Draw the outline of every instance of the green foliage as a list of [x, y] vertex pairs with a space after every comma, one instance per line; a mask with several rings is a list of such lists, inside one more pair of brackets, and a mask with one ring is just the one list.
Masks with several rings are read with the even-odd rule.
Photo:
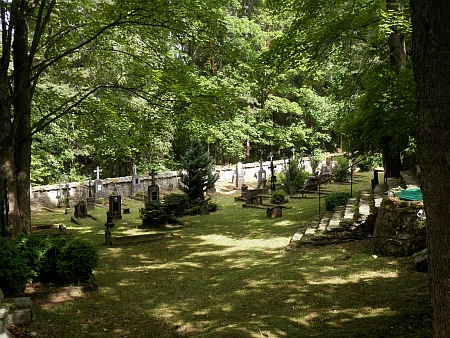
[[27, 265], [27, 260], [25, 256], [20, 253], [14, 240], [10, 240], [0, 237], [0, 289], [7, 295], [12, 295], [24, 291], [26, 286], [27, 280], [30, 273], [30, 269]]
[[89, 242], [77, 239], [66, 241], [60, 250], [60, 254], [57, 260], [57, 265], [58, 281], [65, 283], [77, 283], [88, 282], [92, 275], [93, 271], [97, 265], [99, 258], [96, 248]]
[[31, 280], [61, 284], [66, 284], [87, 282], [91, 276], [93, 271], [97, 265], [99, 258], [96, 248], [90, 242], [65, 236], [51, 237], [43, 237], [23, 236], [18, 239], [17, 245], [18, 249], [26, 260], [29, 269], [28, 278]]
[[299, 167], [296, 161], [291, 161], [291, 168], [284, 168], [277, 176], [277, 182], [281, 184], [281, 189], [283, 189], [285, 193], [289, 193], [289, 185], [292, 180], [295, 184], [296, 191], [303, 188], [305, 180], [312, 174], [306, 172], [303, 168], [299, 168]]
[[282, 190], [279, 190], [272, 192], [271, 199], [271, 203], [276, 204], [278, 205], [287, 203], [288, 201], [288, 200], [285, 195], [285, 192]]
[[182, 167], [184, 170], [179, 173], [180, 177], [180, 182], [182, 183], [181, 190], [187, 194], [191, 204], [192, 203], [197, 200], [203, 201], [206, 190], [214, 187], [214, 183], [218, 180], [219, 176], [212, 173], [212, 158], [209, 153], [210, 152], [205, 151], [201, 142], [198, 138], [194, 138], [191, 142], [191, 146], [182, 159]]
[[357, 166], [361, 171], [366, 172], [370, 171], [376, 168], [377, 167], [382, 165], [382, 158], [380, 154], [375, 154], [377, 155], [362, 156], [358, 156], [355, 160], [355, 162]]
[[158, 228], [166, 224], [177, 224], [178, 222], [175, 216], [169, 213], [164, 209], [164, 205], [162, 203], [154, 202], [146, 203], [145, 208], [141, 211], [142, 216], [143, 226], [146, 227], [154, 227]]
[[162, 203], [162, 207], [165, 212], [176, 217], [179, 217], [188, 214], [189, 204], [189, 198], [187, 194], [177, 194], [173, 193], [163, 197]]
[[349, 193], [333, 193], [326, 196], [325, 199], [326, 211], [330, 211], [334, 210], [337, 206], [341, 206], [346, 205], [347, 202], [349, 197], [350, 197]]
[[343, 156], [339, 156], [332, 158], [336, 161], [336, 165], [332, 167], [332, 173], [336, 182], [347, 182], [347, 176], [350, 171], [349, 164], [349, 160], [344, 154]]

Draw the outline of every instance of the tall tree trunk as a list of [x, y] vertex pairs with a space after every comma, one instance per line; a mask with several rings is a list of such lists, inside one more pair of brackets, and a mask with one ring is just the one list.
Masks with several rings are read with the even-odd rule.
[[448, 23], [450, 19], [450, 2], [446, 0], [410, 0], [413, 30], [413, 49], [412, 53], [418, 100], [417, 110], [418, 114], [418, 141], [419, 163], [422, 168], [424, 205], [426, 214], [428, 257], [428, 261], [433, 311], [434, 338], [450, 338], [450, 228], [449, 224], [450, 214], [450, 196], [449, 185], [450, 159], [450, 62], [450, 44], [450, 31]]
[[[396, 26], [390, 26], [391, 33], [388, 39], [388, 42], [390, 54], [390, 68], [396, 72], [401, 72], [406, 66], [406, 52], [405, 37]], [[386, 177], [399, 177], [402, 167], [399, 146], [393, 145], [391, 143], [393, 138], [386, 138], [382, 152], [385, 173]], [[386, 0], [386, 7], [388, 11], [392, 11], [399, 14], [402, 10], [400, 0]]]

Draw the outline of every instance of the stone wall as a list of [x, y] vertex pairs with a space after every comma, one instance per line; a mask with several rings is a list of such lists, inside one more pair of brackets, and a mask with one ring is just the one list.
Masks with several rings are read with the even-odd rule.
[[423, 202], [416, 201], [412, 202], [405, 201], [395, 198], [384, 197], [378, 209], [374, 230], [374, 249], [375, 253], [385, 256], [408, 256], [413, 254], [426, 248], [426, 235], [425, 216], [423, 212], [418, 212], [423, 210]]
[[[71, 206], [75, 205], [79, 200], [89, 196], [89, 180], [82, 182], [73, 182], [67, 184], [67, 189], [65, 184], [41, 186], [37, 187], [32, 187], [31, 194], [31, 204], [32, 210], [39, 207], [43, 207], [54, 208], [58, 207], [58, 195], [65, 194], [67, 190], [70, 197], [69, 200]], [[132, 176], [125, 176], [127, 177], [111, 178], [102, 179], [105, 195], [108, 196], [114, 194], [116, 190], [121, 196], [126, 197], [131, 196], [132, 180]], [[156, 175], [156, 184], [159, 185], [161, 190], [169, 191], [178, 188], [179, 184], [178, 172], [172, 171]], [[147, 192], [148, 188], [151, 184], [151, 177], [148, 175], [141, 175], [140, 180], [143, 192]], [[94, 193], [94, 181], [91, 180], [92, 196]]]

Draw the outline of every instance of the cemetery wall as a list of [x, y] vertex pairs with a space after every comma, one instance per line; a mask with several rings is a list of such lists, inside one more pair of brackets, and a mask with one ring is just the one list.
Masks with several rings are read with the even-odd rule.
[[[58, 185], [51, 185], [32, 187], [31, 194], [31, 204], [32, 210], [39, 207], [55, 208], [59, 206], [59, 196], [64, 196], [68, 193], [70, 206], [75, 205], [79, 200], [84, 199], [89, 196], [89, 180], [82, 182], [75, 182]], [[105, 196], [116, 194], [126, 197], [132, 196], [132, 176], [126, 176], [124, 177], [102, 179]], [[178, 172], [172, 171], [156, 175], [156, 184], [163, 190], [169, 191], [178, 187], [179, 181]], [[151, 177], [148, 175], [140, 175], [140, 182], [142, 186], [142, 190], [146, 192], [151, 184]], [[91, 180], [91, 194], [94, 195], [94, 180]]]
[[[70, 206], [74, 206], [80, 200], [84, 199], [89, 196], [89, 183], [91, 186], [91, 195], [94, 196], [94, 180], [89, 181], [78, 182], [32, 187], [31, 192], [31, 206], [32, 210], [40, 207], [55, 208], [59, 206], [60, 200], [59, 196], [64, 196], [68, 193]], [[132, 196], [132, 176], [127, 176], [123, 177], [102, 179], [105, 197], [116, 193], [124, 197]], [[179, 179], [178, 172], [174, 171], [156, 174], [156, 184], [164, 191], [170, 191], [179, 187]], [[234, 166], [228, 166], [216, 167], [216, 171], [219, 175], [218, 183], [235, 183], [236, 171], [236, 165]], [[260, 168], [260, 162], [243, 163], [244, 180], [256, 179]], [[143, 191], [146, 193], [151, 183], [151, 179], [150, 175], [139, 175]], [[275, 173], [281, 172], [287, 161], [273, 161]], [[308, 158], [304, 158], [303, 165], [306, 171], [312, 172], [311, 166]], [[263, 168], [270, 176], [270, 161], [266, 161], [261, 164]]]

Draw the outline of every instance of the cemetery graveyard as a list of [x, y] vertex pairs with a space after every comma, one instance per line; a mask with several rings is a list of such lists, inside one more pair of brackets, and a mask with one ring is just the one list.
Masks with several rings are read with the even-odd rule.
[[[243, 208], [242, 191], [233, 184], [220, 185], [212, 198], [222, 206], [216, 213], [181, 217], [185, 227], [169, 230], [142, 228], [138, 209], [143, 208], [143, 201], [133, 198], [111, 195], [88, 212], [92, 217], [78, 217], [79, 224], [71, 222], [65, 208], [34, 211], [33, 222], [42, 226], [59, 224], [65, 226], [50, 230], [88, 239], [98, 247], [101, 257], [99, 266], [94, 273], [97, 290], [77, 289], [79, 294], [57, 298], [59, 302], [52, 302], [49, 298], [35, 297], [38, 308], [33, 322], [26, 328], [16, 328], [16, 333], [23, 332], [22, 338], [33, 332], [42, 336], [75, 337], [112, 333], [135, 337], [250, 337], [263, 331], [267, 337], [317, 334], [322, 337], [340, 337], [349, 329], [357, 336], [375, 337], [414, 332], [421, 335], [429, 329], [428, 308], [421, 308], [427, 296], [417, 296], [417, 288], [426, 288], [426, 275], [413, 273], [406, 258], [380, 258], [375, 260], [372, 256], [370, 240], [322, 247], [300, 247], [293, 251], [286, 250], [298, 231], [300, 219], [313, 219], [318, 213], [318, 192], [308, 193], [306, 197], [290, 198], [280, 217], [267, 217], [266, 208]], [[358, 192], [370, 186], [370, 174], [355, 176], [353, 191]], [[342, 185], [324, 184], [322, 194], [350, 189], [350, 184]], [[244, 190], [260, 192], [256, 180], [244, 182]], [[404, 299], [396, 299], [391, 293], [391, 282], [403, 291]], [[398, 311], [399, 302], [409, 302], [409, 310]], [[360, 294], [378, 295], [367, 299], [354, 296]], [[67, 328], [80, 327], [79, 333], [72, 332]], [[83, 213], [82, 203], [73, 212]], [[110, 231], [111, 243], [107, 242], [106, 231]], [[384, 325], [368, 318], [378, 318]], [[161, 197], [169, 192], [160, 189]], [[53, 324], [47, 325], [51, 317]]]

